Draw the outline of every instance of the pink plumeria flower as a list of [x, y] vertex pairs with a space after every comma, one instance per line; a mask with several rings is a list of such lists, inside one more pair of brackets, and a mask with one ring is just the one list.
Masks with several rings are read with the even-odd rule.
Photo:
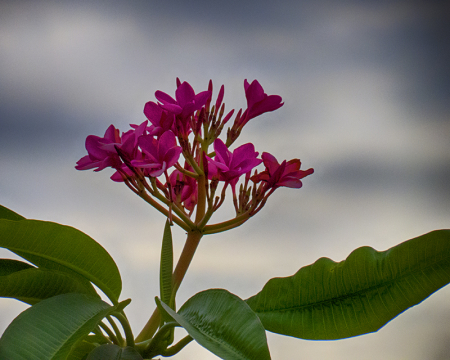
[[185, 119], [192, 115], [195, 111], [200, 110], [206, 103], [211, 94], [209, 90], [195, 94], [195, 92], [189, 83], [183, 81], [177, 88], [175, 93], [176, 97], [176, 100], [169, 95], [161, 91], [156, 91], [155, 96], [160, 103], [162, 108], [179, 116], [183, 119]]
[[[195, 179], [187, 176], [176, 169], [170, 174], [169, 179], [170, 185], [172, 192], [172, 199], [179, 200], [182, 204], [184, 201], [184, 207], [191, 212], [197, 203], [197, 183]], [[189, 166], [186, 170], [193, 171]]]
[[280, 165], [276, 158], [272, 155], [266, 152], [262, 153], [262, 159], [266, 168], [263, 172], [252, 176], [251, 180], [257, 183], [261, 181], [267, 183], [268, 187], [275, 189], [282, 186], [292, 188], [301, 188], [302, 184], [301, 179], [313, 173], [315, 171], [311, 168], [307, 170], [300, 170], [301, 163], [299, 159], [293, 159], [289, 161], [284, 160]]
[[78, 170], [86, 170], [96, 168], [94, 171], [100, 171], [107, 167], [114, 167], [112, 168], [120, 167], [122, 163], [114, 147], [121, 144], [120, 132], [111, 124], [106, 131], [104, 137], [101, 137], [93, 135], [89, 135], [86, 139], [85, 145], [88, 155], [80, 159], [75, 167]]
[[140, 160], [132, 160], [131, 164], [136, 167], [146, 169], [149, 176], [154, 177], [158, 177], [177, 162], [182, 151], [181, 147], [177, 145], [175, 135], [170, 131], [168, 131], [163, 133], [159, 139], [155, 139], [152, 135], [144, 135], [139, 137], [138, 143], [144, 154], [144, 159]]
[[240, 127], [244, 126], [249, 120], [258, 116], [266, 112], [274, 111], [279, 108], [284, 104], [281, 97], [277, 95], [267, 95], [262, 87], [259, 82], [255, 79], [250, 85], [246, 79], [244, 82], [245, 93], [247, 101], [247, 108], [242, 115], [239, 122]]
[[175, 115], [172, 113], [165, 110], [159, 105], [154, 102], [147, 102], [144, 107], [144, 113], [147, 118], [152, 124], [149, 129], [149, 135], [161, 136], [165, 132], [171, 129], [174, 123], [175, 119]]
[[127, 165], [122, 162], [121, 156], [119, 156], [117, 149], [120, 149], [121, 155], [126, 156], [129, 161], [139, 156], [140, 152], [137, 147], [137, 141], [138, 137], [146, 133], [147, 120], [139, 125], [130, 125], [134, 128], [128, 131], [120, 136], [120, 132], [112, 125], [108, 127], [103, 138], [92, 135], [88, 136], [86, 140], [86, 147], [88, 155], [80, 159], [77, 163], [76, 170], [84, 170], [98, 168], [94, 171], [100, 171], [107, 167], [112, 167], [118, 171], [111, 176], [112, 181], [123, 181], [124, 176], [129, 177], [135, 176], [133, 172]]
[[263, 161], [257, 158], [259, 153], [255, 152], [254, 145], [250, 143], [245, 144], [237, 148], [231, 153], [221, 139], [216, 139], [214, 142], [214, 147], [216, 155], [214, 160], [206, 156], [208, 163], [208, 177], [211, 179], [216, 178], [230, 184], [232, 187], [233, 191], [240, 176], [246, 173], [261, 163]]

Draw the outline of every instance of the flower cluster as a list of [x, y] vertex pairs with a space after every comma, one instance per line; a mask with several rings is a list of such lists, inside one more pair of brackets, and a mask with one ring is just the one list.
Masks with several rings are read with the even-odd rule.
[[[264, 152], [260, 158], [253, 144], [248, 143], [231, 150], [231, 146], [239, 136], [244, 126], [252, 119], [264, 113], [274, 111], [283, 105], [281, 97], [277, 95], [267, 95], [256, 79], [250, 85], [245, 79], [244, 84], [247, 107], [243, 112], [241, 108], [235, 116], [233, 124], [227, 130], [225, 142], [219, 138], [225, 126], [234, 114], [234, 109], [225, 114], [224, 85], [220, 88], [216, 101], [212, 106], [213, 85], [210, 80], [208, 90], [196, 94], [191, 85], [178, 79], [174, 98], [161, 91], [155, 91], [156, 102], [147, 102], [144, 107], [145, 121], [138, 125], [131, 125], [131, 129], [121, 134], [112, 124], [102, 137], [91, 135], [86, 138], [86, 147], [88, 154], [77, 162], [76, 169], [81, 170], [94, 169], [98, 172], [109, 166], [116, 170], [111, 179], [118, 182], [123, 182], [133, 191], [187, 231], [199, 231], [205, 234], [219, 232], [241, 225], [262, 208], [273, 191], [279, 187], [301, 188], [301, 179], [313, 173], [313, 169], [300, 170], [300, 160], [296, 159], [279, 163], [273, 155]], [[228, 184], [231, 188], [236, 215], [233, 219], [219, 224], [207, 225], [212, 215], [223, 203]], [[258, 173], [255, 168], [262, 163], [266, 169]], [[185, 163], [179, 163], [182, 155]], [[237, 189], [238, 180], [243, 181]], [[220, 183], [223, 189], [217, 192]]]

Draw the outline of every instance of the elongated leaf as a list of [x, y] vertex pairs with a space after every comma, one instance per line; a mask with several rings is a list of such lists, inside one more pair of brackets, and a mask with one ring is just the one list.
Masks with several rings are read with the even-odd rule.
[[419, 303], [434, 292], [450, 282], [450, 230], [440, 230], [423, 235], [400, 244], [384, 252], [379, 252], [369, 247], [359, 248], [352, 252], [346, 260], [337, 263], [327, 258], [321, 258], [311, 265], [302, 268], [292, 277], [271, 279], [258, 294], [248, 299], [247, 303], [259, 316], [266, 330], [305, 339], [323, 340], [344, 338], [376, 331], [406, 309]]
[[84, 293], [93, 296], [98, 296], [93, 287], [88, 281], [81, 282], [76, 278], [71, 276], [66, 273], [58, 271], [41, 269], [35, 268], [30, 265], [19, 261], [7, 259], [0, 259], [0, 297], [7, 297], [16, 299], [32, 305], [44, 299], [54, 296], [66, 293]]
[[15, 221], [22, 220], [26, 219], [24, 217], [5, 207], [1, 205], [0, 206], [0, 219], [12, 220]]
[[27, 263], [25, 263], [21, 261], [10, 259], [0, 259], [0, 276], [6, 276], [22, 270], [35, 268], [33, 266]]
[[143, 360], [142, 356], [135, 350], [133, 348], [129, 347], [122, 348], [116, 345], [110, 344], [106, 344], [108, 345], [103, 345], [98, 347], [90, 353], [86, 360]]
[[116, 309], [97, 298], [82, 294], [64, 294], [44, 300], [22, 312], [8, 327], [0, 340], [0, 359], [17, 360], [66, 360], [75, 344], [86, 336], [97, 324], [101, 319]]
[[171, 230], [169, 221], [167, 219], [165, 227], [162, 244], [161, 254], [160, 271], [160, 292], [161, 300], [172, 308], [171, 300], [172, 292], [172, 283], [173, 261], [173, 247]]
[[49, 222], [34, 220], [24, 220], [18, 221], [0, 220], [0, 247], [6, 248], [41, 268], [68, 272], [74, 276], [83, 277], [98, 286], [113, 302], [117, 303], [121, 290], [121, 280], [119, 272], [114, 261], [104, 248], [87, 235], [80, 231], [71, 227]]
[[228, 360], [266, 360], [271, 358], [268, 347], [264, 328], [256, 315], [243, 300], [223, 289], [211, 289], [199, 293], [190, 298], [180, 309], [177, 314], [164, 303], [159, 303], [170, 316], [179, 324], [201, 345], [223, 359]]

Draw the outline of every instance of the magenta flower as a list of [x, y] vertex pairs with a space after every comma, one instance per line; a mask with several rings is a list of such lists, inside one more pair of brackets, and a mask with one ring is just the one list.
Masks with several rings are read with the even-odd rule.
[[177, 115], [180, 115], [181, 118], [185, 119], [192, 115], [196, 111], [201, 109], [206, 103], [211, 94], [209, 90], [196, 94], [190, 84], [186, 82], [182, 82], [177, 88], [175, 93], [176, 97], [176, 100], [169, 95], [161, 91], [156, 91], [155, 96], [160, 103], [162, 108]]
[[245, 93], [247, 101], [247, 108], [242, 115], [241, 119], [239, 123], [240, 127], [244, 126], [249, 120], [258, 116], [266, 112], [274, 111], [279, 108], [284, 104], [281, 97], [277, 95], [267, 95], [262, 87], [256, 79], [250, 85], [246, 79], [244, 82]]
[[177, 162], [182, 151], [181, 147], [177, 145], [175, 135], [170, 131], [168, 131], [163, 133], [159, 139], [155, 139], [152, 135], [144, 135], [139, 137], [138, 143], [144, 154], [144, 158], [141, 160], [136, 159], [131, 161], [131, 165], [140, 168], [146, 169], [149, 176], [153, 177], [157, 177]]
[[245, 144], [237, 148], [232, 152], [230, 152], [224, 143], [219, 139], [214, 140], [214, 147], [216, 155], [214, 160], [208, 157], [206, 157], [208, 161], [208, 176], [210, 179], [215, 178], [230, 184], [234, 190], [236, 184], [240, 176], [246, 173], [261, 163], [263, 161], [257, 158], [259, 153], [255, 152], [254, 145], [250, 143]]
[[88, 155], [80, 159], [75, 167], [78, 170], [86, 170], [96, 168], [95, 171], [100, 171], [107, 167], [111, 167], [115, 168], [120, 167], [122, 163], [114, 147], [121, 144], [120, 132], [111, 124], [106, 131], [103, 138], [93, 135], [89, 135], [86, 139], [85, 145]]
[[[195, 179], [187, 176], [180, 172], [180, 171], [176, 169], [169, 175], [169, 180], [172, 193], [172, 199], [173, 199], [182, 203], [184, 202], [184, 207], [191, 212], [197, 203], [197, 183]], [[192, 171], [192, 170], [189, 166], [187, 170]]]
[[262, 181], [266, 182], [269, 188], [273, 188], [275, 189], [282, 186], [292, 188], [301, 188], [302, 184], [301, 179], [313, 173], [315, 171], [311, 168], [307, 170], [300, 170], [301, 163], [299, 159], [293, 159], [287, 162], [285, 159], [280, 165], [274, 156], [265, 152], [262, 155], [262, 159], [267, 170], [255, 175], [250, 179], [256, 183]]
[[149, 134], [152, 135], [161, 136], [165, 132], [171, 129], [173, 124], [175, 120], [175, 115], [165, 110], [159, 105], [154, 102], [147, 102], [144, 107], [144, 113], [147, 118], [152, 124], [149, 130]]
[[[79, 160], [75, 168], [78, 170], [84, 170], [96, 168], [95, 171], [100, 171], [107, 167], [111, 167], [117, 170], [110, 178], [114, 181], [123, 181], [124, 176], [129, 177], [135, 176], [133, 172], [127, 165], [122, 162], [122, 156], [125, 156], [127, 160], [131, 160], [140, 156], [140, 152], [137, 146], [138, 142], [138, 137], [146, 133], [147, 120], [139, 125], [130, 125], [134, 128], [128, 131], [120, 136], [120, 132], [112, 125], [107, 129], [103, 138], [92, 135], [88, 136], [86, 140], [86, 148], [89, 154]], [[120, 152], [119, 156], [117, 148]]]

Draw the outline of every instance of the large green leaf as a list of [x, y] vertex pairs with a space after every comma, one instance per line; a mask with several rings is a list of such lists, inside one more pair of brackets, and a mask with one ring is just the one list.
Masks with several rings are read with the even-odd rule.
[[93, 287], [88, 281], [80, 281], [66, 273], [60, 271], [41, 269], [36, 268], [28, 264], [19, 261], [7, 259], [0, 259], [0, 297], [8, 297], [16, 299], [32, 305], [44, 299], [54, 296], [66, 293], [72, 293], [72, 292], [89, 294], [92, 296], [98, 296]]
[[379, 252], [369, 247], [358, 248], [350, 254], [346, 260], [337, 263], [327, 258], [321, 258], [311, 265], [302, 268], [292, 277], [271, 279], [258, 294], [248, 299], [247, 303], [257, 313], [266, 329], [273, 332], [305, 339], [323, 340], [344, 338], [376, 331], [399, 314], [410, 307], [417, 304], [434, 292], [450, 282], [450, 230], [438, 230], [407, 241], [383, 252]]
[[44, 300], [29, 308], [16, 317], [6, 330], [0, 340], [0, 359], [17, 360], [66, 360], [75, 345], [87, 335], [98, 323], [103, 318], [116, 309], [97, 298], [82, 294], [64, 294]]
[[177, 314], [165, 304], [158, 301], [159, 305], [180, 325], [201, 345], [223, 359], [228, 360], [269, 360], [270, 356], [265, 331], [257, 316], [242, 299], [222, 289], [211, 289], [199, 293], [190, 298], [180, 309]]
[[100, 288], [114, 303], [118, 302], [122, 286], [119, 272], [114, 261], [104, 248], [87, 235], [77, 229], [55, 223], [35, 220], [24, 220], [18, 221], [0, 220], [0, 247], [6, 248], [34, 264], [42, 268], [67, 272], [74, 276], [82, 277], [92, 282]]
[[0, 219], [12, 220], [15, 221], [22, 220], [26, 219], [24, 217], [5, 207], [1, 205], [0, 206]]

